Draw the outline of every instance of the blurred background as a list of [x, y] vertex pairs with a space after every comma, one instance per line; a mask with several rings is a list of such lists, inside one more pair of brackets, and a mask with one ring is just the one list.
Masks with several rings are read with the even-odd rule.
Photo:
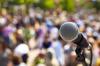
[[100, 66], [100, 0], [0, 0], [0, 66], [82, 66], [81, 64], [77, 64], [75, 61], [76, 56], [75, 51], [76, 45], [72, 43], [65, 42], [59, 37], [58, 30], [61, 24], [65, 22], [71, 21], [74, 22], [78, 25], [80, 33], [81, 31], [85, 37], [93, 46], [93, 66]]

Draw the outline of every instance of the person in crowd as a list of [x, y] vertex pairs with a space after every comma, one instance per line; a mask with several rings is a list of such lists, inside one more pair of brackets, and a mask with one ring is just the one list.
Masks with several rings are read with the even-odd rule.
[[[59, 39], [59, 32], [58, 30], [61, 24], [68, 21], [72, 21], [76, 23], [78, 25], [80, 33], [81, 31], [85, 37], [93, 46], [93, 64], [94, 66], [99, 64], [99, 57], [100, 57], [99, 53], [100, 31], [100, 16], [98, 13], [91, 11], [93, 10], [88, 11], [83, 9], [81, 9], [77, 12], [73, 13], [68, 13], [67, 11], [63, 10], [60, 8], [58, 8], [50, 10], [46, 10], [40, 9], [34, 7], [27, 8], [27, 14], [26, 11], [20, 8], [16, 8], [15, 6], [15, 8], [17, 11], [9, 13], [8, 9], [3, 10], [0, 14], [0, 40], [4, 39], [4, 43], [0, 41], [0, 66], [2, 63], [2, 66], [23, 66], [21, 65], [28, 66], [32, 66], [33, 63], [34, 65], [34, 60], [39, 59], [37, 58], [44, 60], [42, 61], [38, 61], [43, 65], [40, 65], [40, 66], [47, 64], [51, 64], [51, 66], [70, 66], [74, 64], [72, 61], [75, 61], [71, 59], [75, 58], [75, 54], [73, 51], [75, 50], [71, 49], [76, 47], [74, 46], [73, 46], [70, 44], [65, 43], [63, 40]], [[45, 57], [48, 61], [44, 62]], [[41, 52], [43, 53], [42, 56], [43, 56], [41, 59]], [[68, 60], [70, 58], [70, 61]], [[80, 65], [81, 64], [77, 65], [80, 66]], [[65, 58], [69, 58], [67, 59]], [[46, 65], [48, 66], [50, 65]], [[6, 46], [8, 47], [5, 47]], [[10, 54], [12, 55], [9, 55]]]

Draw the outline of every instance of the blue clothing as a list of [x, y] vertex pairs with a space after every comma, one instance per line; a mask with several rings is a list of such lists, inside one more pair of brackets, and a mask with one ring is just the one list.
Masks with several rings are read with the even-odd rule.
[[57, 60], [58, 60], [59, 64], [62, 64], [60, 65], [64, 64], [64, 54], [62, 44], [61, 42], [57, 40], [58, 41], [54, 41], [52, 44], [52, 46], [55, 52]]

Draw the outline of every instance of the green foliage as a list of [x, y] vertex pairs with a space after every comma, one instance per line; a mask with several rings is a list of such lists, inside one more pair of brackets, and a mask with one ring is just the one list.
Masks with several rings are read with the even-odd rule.
[[[2, 6], [4, 5], [8, 2], [9, 2], [11, 6], [11, 3], [13, 5], [17, 5], [15, 4], [19, 5], [23, 5], [24, 3], [25, 6], [29, 6], [34, 5], [42, 8], [43, 9], [52, 9], [56, 7], [62, 7], [63, 9], [68, 11], [71, 12], [75, 11], [76, 6], [75, 8], [76, 3], [74, 1], [76, 0], [59, 0], [60, 3], [58, 4], [56, 4], [54, 0], [0, 0], [0, 7], [4, 7]], [[98, 1], [94, 3], [91, 2], [87, 3], [86, 0], [78, 0], [80, 1], [79, 5], [81, 6], [79, 7], [85, 8], [89, 9], [87, 8], [93, 8], [93, 6], [98, 10], [100, 10], [100, 0], [96, 0]], [[8, 5], [8, 7], [9, 7], [9, 6]]]
[[95, 7], [97, 11], [100, 11], [100, 1], [99, 0], [95, 2], [93, 2], [93, 6]]
[[3, 3], [4, 1], [5, 0], [0, 0], [0, 3]]
[[3, 7], [3, 6], [6, 1], [7, 0], [0, 0], [0, 8]]
[[75, 9], [75, 4], [74, 0], [62, 0], [62, 8], [70, 12], [74, 11]]
[[16, 4], [24, 4], [24, 0], [13, 0], [13, 3]]
[[39, 6], [44, 9], [50, 9], [55, 7], [55, 5], [54, 0], [40, 0]]
[[24, 4], [29, 4], [27, 5], [32, 4], [37, 0], [13, 0], [12, 2], [15, 4], [19, 4], [17, 5]]
[[84, 6], [85, 8], [89, 9], [93, 8], [93, 4], [90, 2]]
[[87, 0], [88, 1], [84, 0], [80, 0], [80, 7], [84, 8], [89, 9], [93, 8], [93, 6], [92, 2]]
[[32, 4], [36, 2], [36, 0], [25, 0], [25, 4]]

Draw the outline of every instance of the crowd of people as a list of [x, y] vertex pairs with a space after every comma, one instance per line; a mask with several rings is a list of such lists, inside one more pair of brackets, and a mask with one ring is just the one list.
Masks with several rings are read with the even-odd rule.
[[[27, 12], [26, 12], [19, 8], [20, 9], [15, 8], [17, 9], [16, 12], [8, 12], [8, 10], [7, 9], [3, 9], [0, 13], [0, 66], [75, 66], [75, 62], [76, 55], [75, 51], [76, 45], [72, 43], [68, 43], [63, 41], [59, 36], [59, 28], [62, 23], [67, 22], [74, 22], [78, 25], [79, 29], [79, 31], [83, 33], [84, 37], [93, 45], [93, 66], [100, 66], [100, 13], [98, 13], [92, 10], [87, 10], [81, 9], [77, 11], [74, 13], [70, 13], [59, 8], [48, 10], [44, 10], [36, 8], [26, 8]], [[78, 64], [76, 66], [83, 66], [79, 64]]]

